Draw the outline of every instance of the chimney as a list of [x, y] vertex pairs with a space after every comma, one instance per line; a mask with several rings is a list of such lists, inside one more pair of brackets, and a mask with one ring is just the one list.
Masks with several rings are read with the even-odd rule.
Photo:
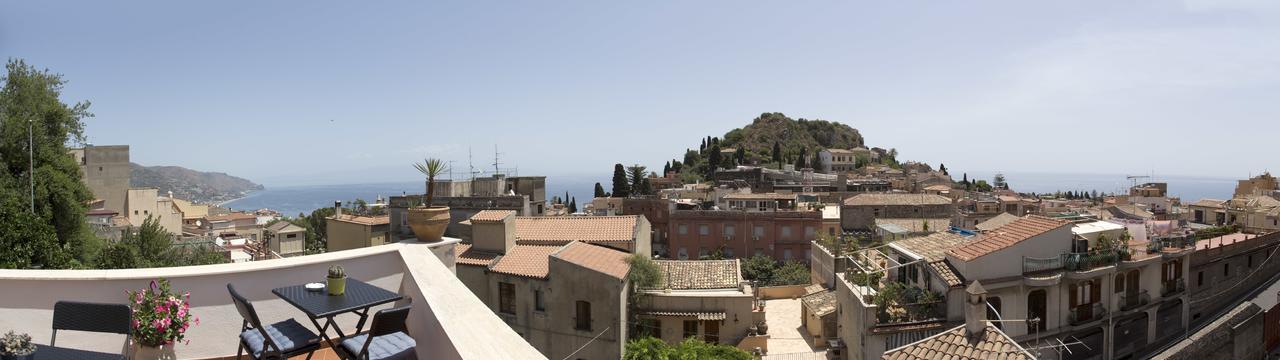
[[985, 331], [987, 308], [986, 297], [987, 291], [981, 285], [979, 281], [975, 280], [970, 286], [966, 288], [967, 297], [966, 302], [965, 325], [966, 332], [970, 336], [978, 336]]
[[481, 212], [507, 212], [499, 221], [477, 221], [473, 216], [472, 223], [472, 238], [473, 248], [483, 251], [502, 254], [506, 254], [509, 250], [515, 246], [515, 212], [507, 210], [485, 210]]
[[335, 211], [335, 218], [339, 218], [342, 214], [342, 205], [341, 207], [342, 202], [340, 201], [335, 201], [334, 207]]

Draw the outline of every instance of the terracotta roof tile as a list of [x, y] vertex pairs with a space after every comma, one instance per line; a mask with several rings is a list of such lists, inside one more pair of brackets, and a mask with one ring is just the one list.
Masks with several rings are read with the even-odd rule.
[[364, 225], [386, 225], [390, 223], [389, 216], [376, 216], [372, 217], [368, 216], [361, 216], [355, 215], [343, 214], [328, 218], [336, 220]]
[[520, 245], [516, 245], [489, 267], [491, 272], [510, 275], [543, 279], [547, 277], [549, 271], [548, 258], [554, 252], [562, 248], [562, 246]]
[[952, 203], [951, 199], [939, 195], [927, 194], [913, 194], [869, 193], [867, 194], [860, 194], [849, 198], [844, 201], [844, 205], [855, 206], [880, 205], [946, 205]]
[[888, 245], [898, 251], [904, 250], [919, 256], [924, 260], [928, 262], [938, 261], [945, 258], [946, 251], [964, 244], [967, 240], [965, 236], [943, 232], [928, 235], [904, 239], [892, 242]]
[[488, 222], [499, 222], [510, 216], [513, 216], [517, 213], [513, 210], [482, 210], [468, 219], [474, 223], [481, 222], [479, 223]]
[[945, 260], [938, 261], [929, 262], [929, 265], [949, 287], [959, 287], [963, 285], [964, 281], [963, 277], [960, 276], [958, 271]]
[[834, 291], [824, 291], [807, 295], [801, 298], [803, 304], [813, 316], [821, 317], [835, 312], [837, 305], [837, 300]]
[[1007, 213], [1002, 213], [998, 215], [974, 226], [981, 231], [990, 231], [998, 228], [1020, 219], [1018, 216]]
[[635, 240], [639, 216], [561, 216], [557, 217], [517, 217], [515, 231], [518, 244], [565, 244], [571, 241], [598, 242], [631, 242]]
[[798, 196], [795, 194], [767, 193], [751, 193], [747, 194], [741, 193], [732, 193], [724, 196], [723, 200], [795, 200]]
[[457, 254], [456, 263], [462, 265], [482, 266], [489, 267], [500, 254], [488, 252], [472, 249], [472, 244], [458, 244], [455, 250]]
[[958, 360], [979, 359], [1004, 359], [1017, 360], [1034, 359], [1034, 357], [1003, 332], [988, 323], [982, 334], [969, 334], [963, 325], [913, 343], [885, 352], [881, 358], [886, 359], [902, 359], [906, 360], [923, 359], [954, 359]]
[[215, 215], [211, 215], [205, 218], [209, 221], [238, 220], [256, 219], [258, 217], [256, 215], [247, 213], [227, 213], [229, 214]]
[[716, 289], [737, 288], [741, 280], [740, 270], [738, 260], [657, 260], [662, 276], [661, 286], [668, 289], [677, 290]]
[[575, 241], [570, 243], [551, 256], [607, 275], [618, 279], [624, 279], [630, 270], [630, 266], [627, 261], [628, 253], [605, 247]]
[[949, 250], [948, 254], [954, 256], [962, 261], [970, 261], [977, 258], [1003, 249], [1025, 240], [1062, 227], [1071, 226], [1070, 222], [1064, 220], [1048, 218], [1043, 216], [1031, 215], [1010, 223], [967, 243]]

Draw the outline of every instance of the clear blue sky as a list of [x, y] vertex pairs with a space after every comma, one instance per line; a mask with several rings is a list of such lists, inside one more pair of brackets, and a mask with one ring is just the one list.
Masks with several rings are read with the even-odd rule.
[[1170, 174], [1241, 177], [1276, 165], [1280, 115], [1280, 3], [1273, 1], [1002, 1], [998, 2], [690, 1], [360, 2], [348, 1], [73, 2], [0, 0], [0, 57], [17, 57], [66, 75], [65, 100], [92, 100], [95, 117], [87, 121], [91, 143], [131, 145], [134, 162], [228, 172], [272, 185], [417, 180], [408, 164], [429, 154], [465, 163], [469, 146], [480, 164], [490, 161], [495, 143], [522, 174], [608, 174], [615, 161], [659, 167], [707, 135], [720, 135], [766, 111], [839, 121], [860, 129], [871, 145], [897, 148], [904, 158], [946, 164], [952, 170]]

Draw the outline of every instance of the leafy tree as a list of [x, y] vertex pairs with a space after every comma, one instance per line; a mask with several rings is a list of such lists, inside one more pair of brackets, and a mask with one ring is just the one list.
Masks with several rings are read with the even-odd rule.
[[978, 180], [974, 185], [975, 190], [981, 192], [989, 192], [993, 190], [992, 186], [984, 180]]
[[730, 345], [718, 344], [710, 344], [692, 337], [685, 340], [676, 346], [671, 346], [659, 339], [651, 337], [645, 337], [633, 340], [627, 343], [623, 357], [624, 360], [684, 360], [707, 359], [753, 360], [754, 356], [747, 352]]
[[637, 164], [635, 164], [626, 168], [626, 174], [632, 195], [649, 195], [644, 190], [647, 174], [647, 167]]
[[1008, 189], [1008, 185], [1006, 182], [1005, 177], [1002, 173], [997, 173], [993, 178], [992, 186], [996, 189]]
[[140, 227], [127, 229], [120, 240], [104, 250], [99, 262], [98, 267], [110, 269], [141, 268], [199, 265], [222, 263], [226, 260], [222, 255], [212, 249], [212, 244], [183, 244], [179, 246], [174, 243], [174, 237], [160, 225], [157, 218], [148, 216]]
[[615, 164], [612, 182], [613, 182], [611, 194], [615, 197], [628, 197], [629, 190], [627, 175], [622, 164]]
[[13, 269], [22, 269], [49, 264], [65, 263], [66, 259], [59, 257], [40, 256], [43, 254], [67, 256], [58, 247], [58, 241], [54, 228], [29, 211], [29, 202], [23, 200], [25, 196], [6, 183], [10, 180], [0, 176], [0, 250], [0, 268]]
[[776, 268], [773, 272], [773, 276], [768, 285], [775, 286], [809, 284], [811, 280], [810, 270], [807, 266], [800, 262], [793, 261], [789, 261], [780, 267]]
[[601, 184], [598, 181], [594, 186], [594, 197], [606, 197], [606, 193], [603, 188]]
[[[92, 262], [102, 248], [102, 241], [94, 236], [84, 221], [85, 202], [95, 197], [82, 182], [78, 164], [68, 155], [67, 144], [84, 142], [84, 119], [93, 115], [88, 112], [89, 102], [67, 105], [59, 99], [64, 81], [61, 75], [33, 67], [21, 60], [11, 59], [6, 65], [6, 74], [0, 78], [4, 85], [0, 92], [0, 169], [0, 186], [4, 187], [5, 202], [0, 208], [0, 219], [18, 231], [1, 237], [24, 235], [26, 244], [20, 247], [7, 247], [0, 251], [18, 253], [35, 250], [26, 261], [14, 262], [14, 266], [39, 266], [45, 268], [64, 268], [81, 267]], [[34, 178], [34, 212], [29, 186]], [[5, 253], [0, 258], [16, 257]], [[34, 162], [28, 160], [29, 149]], [[23, 216], [14, 212], [27, 212]]]
[[738, 147], [735, 152], [734, 156], [735, 164], [740, 165], [746, 164], [746, 152], [744, 147]]
[[752, 280], [762, 284], [768, 284], [772, 279], [774, 270], [778, 263], [772, 258], [762, 255], [756, 255], [742, 261], [742, 275], [745, 280]]
[[661, 279], [661, 273], [657, 263], [645, 255], [639, 254], [632, 254], [626, 259], [631, 269], [627, 276], [628, 280], [638, 288], [655, 289], [660, 285]]

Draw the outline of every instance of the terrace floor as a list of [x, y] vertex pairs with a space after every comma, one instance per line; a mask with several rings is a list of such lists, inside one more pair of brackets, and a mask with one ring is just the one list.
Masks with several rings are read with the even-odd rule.
[[813, 339], [804, 329], [801, 319], [801, 310], [802, 304], [800, 299], [777, 299], [775, 300], [766, 300], [766, 319], [769, 326], [768, 355], [764, 359], [806, 359], [813, 356], [810, 354], [825, 355], [825, 349], [816, 349], [811, 346]]

